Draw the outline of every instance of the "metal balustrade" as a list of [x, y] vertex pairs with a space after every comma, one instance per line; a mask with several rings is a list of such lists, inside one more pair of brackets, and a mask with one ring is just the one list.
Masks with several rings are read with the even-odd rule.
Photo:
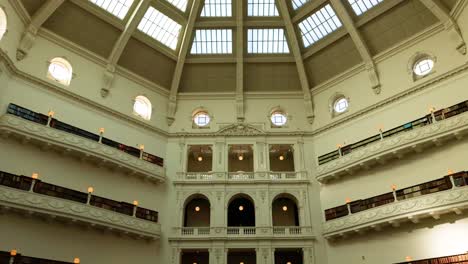
[[435, 122], [450, 118], [458, 115], [468, 111], [468, 100], [457, 104], [437, 111], [433, 111], [429, 114], [413, 121], [394, 128], [386, 131], [382, 131], [378, 134], [362, 140], [361, 141], [344, 146], [339, 146], [339, 148], [326, 154], [322, 155], [318, 157], [318, 164], [322, 165], [332, 161], [340, 158], [368, 145], [379, 141], [385, 138], [391, 137], [411, 130], [418, 127], [429, 125]]

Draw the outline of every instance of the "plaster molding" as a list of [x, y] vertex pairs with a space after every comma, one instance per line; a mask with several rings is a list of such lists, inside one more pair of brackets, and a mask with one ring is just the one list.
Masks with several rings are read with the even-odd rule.
[[96, 226], [103, 228], [111, 229], [124, 234], [129, 234], [141, 237], [153, 239], [159, 239], [161, 232], [160, 224], [149, 221], [142, 220], [134, 217], [125, 215], [108, 210], [88, 205], [62, 199], [6, 187], [0, 185], [0, 206], [21, 211], [25, 211], [29, 213], [36, 213], [42, 215], [47, 215], [53, 218], [63, 218], [73, 222], [83, 222], [88, 224], [93, 227]]
[[316, 177], [318, 181], [324, 181], [341, 175], [347, 173], [351, 174], [360, 169], [378, 161], [386, 160], [393, 156], [397, 156], [401, 155], [405, 152], [421, 150], [425, 145], [440, 144], [440, 141], [452, 138], [459, 138], [464, 133], [468, 132], [468, 112], [463, 114], [428, 125], [416, 128], [410, 131], [399, 134], [379, 141], [358, 149], [346, 155], [317, 167], [317, 175]]
[[222, 128], [217, 132], [216, 133], [217, 136], [264, 136], [266, 133], [262, 130], [253, 125], [249, 124], [241, 123], [237, 123], [239, 124], [234, 124], [228, 125]]
[[382, 225], [388, 225], [389, 223], [395, 226], [398, 226], [397, 222], [402, 222], [417, 218], [427, 217], [435, 213], [439, 214], [448, 213], [459, 210], [458, 212], [463, 208], [468, 207], [468, 187], [455, 187], [454, 189], [399, 201], [340, 218], [323, 223], [323, 237], [330, 238], [337, 236], [343, 236], [347, 233], [355, 233], [369, 228], [378, 229]]
[[113, 169], [117, 169], [135, 176], [140, 175], [149, 180], [157, 182], [165, 182], [165, 171], [163, 167], [141, 160], [126, 153], [102, 144], [68, 133], [64, 132], [7, 114], [0, 117], [0, 130], [4, 136], [14, 135], [22, 138], [28, 141], [36, 141], [47, 148], [53, 147], [70, 152], [78, 153], [85, 160], [90, 160], [102, 164], [109, 164]]

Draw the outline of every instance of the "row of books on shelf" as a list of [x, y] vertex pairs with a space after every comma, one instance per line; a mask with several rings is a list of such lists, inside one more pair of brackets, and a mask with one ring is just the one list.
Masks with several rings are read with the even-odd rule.
[[390, 203], [395, 202], [395, 198], [398, 201], [429, 194], [448, 190], [453, 188], [451, 176], [456, 187], [468, 186], [468, 172], [464, 171], [448, 175], [442, 178], [420, 184], [402, 189], [395, 190], [395, 193], [391, 192], [365, 199], [353, 201], [349, 204], [350, 210], [347, 204], [325, 210], [325, 219], [328, 221], [349, 215], [351, 213], [355, 213], [363, 211]]
[[[49, 124], [49, 118], [47, 115], [41, 114], [11, 103], [8, 107], [7, 113], [11, 114], [36, 123], [44, 125], [48, 125], [52, 128], [86, 138], [93, 141], [98, 142], [101, 137], [98, 135], [60, 121], [52, 117]], [[135, 157], [140, 158], [140, 149], [123, 144], [112, 140], [102, 136], [101, 143], [124, 152]], [[163, 158], [157, 156], [143, 151], [142, 159], [148, 162], [161, 166], [163, 166], [164, 162]]]
[[382, 137], [385, 138], [393, 136], [413, 129], [414, 128], [424, 126], [433, 123], [433, 118], [438, 121], [455, 116], [468, 111], [468, 100], [452, 106], [436, 111], [432, 114], [425, 115], [425, 116], [386, 131], [382, 131], [382, 136], [379, 134], [372, 136], [352, 144], [347, 145], [343, 146], [338, 150], [333, 151], [318, 157], [318, 161], [319, 165], [321, 165], [331, 161], [339, 158], [340, 156], [349, 154], [357, 149], [364, 147], [374, 142], [381, 140]]
[[7, 252], [3, 251], [0, 251], [0, 263], [5, 264], [58, 264], [70, 264], [74, 262], [69, 262], [59, 261], [47, 259], [38, 258], [26, 256], [20, 255], [22, 254], [13, 253], [14, 251]]
[[464, 254], [456, 255], [442, 257], [427, 259], [411, 261], [398, 263], [396, 264], [468, 264], [468, 253]]
[[[0, 171], [0, 185], [21, 190], [28, 191], [32, 190], [35, 193], [68, 200], [84, 204], [86, 204], [90, 197], [89, 204], [93, 206], [109, 210], [126, 215], [133, 216], [135, 205], [129, 203], [117, 201], [78, 191], [59, 186], [44, 182], [38, 179], [34, 179], [34, 187], [33, 184], [33, 179], [30, 177], [16, 175]], [[158, 212], [152, 210], [139, 207], [136, 207], [136, 217], [147, 221], [158, 222]]]

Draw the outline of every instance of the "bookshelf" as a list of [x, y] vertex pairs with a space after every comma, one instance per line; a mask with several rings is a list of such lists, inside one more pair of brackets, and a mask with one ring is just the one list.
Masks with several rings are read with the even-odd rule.
[[10, 252], [0, 251], [0, 263], [5, 263], [5, 264], [9, 263], [16, 264], [71, 264], [74, 262], [67, 262], [54, 260], [39, 258], [34, 257], [24, 256], [20, 254], [16, 254], [15, 256], [12, 256]]
[[463, 254], [448, 256], [441, 257], [428, 259], [418, 260], [413, 261], [396, 263], [397, 264], [468, 264], [468, 253], [464, 254]]

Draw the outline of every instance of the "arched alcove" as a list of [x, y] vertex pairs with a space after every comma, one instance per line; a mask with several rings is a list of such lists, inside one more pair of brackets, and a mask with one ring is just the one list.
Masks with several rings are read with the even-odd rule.
[[292, 145], [284, 145], [276, 144], [274, 145], [270, 145], [269, 151], [269, 155], [270, 171], [275, 172], [295, 172], [294, 155], [294, 150]]
[[212, 171], [213, 162], [213, 158], [212, 147], [209, 145], [192, 145], [188, 147], [187, 160], [187, 172], [208, 172]]
[[183, 223], [184, 227], [209, 227], [211, 219], [211, 206], [209, 200], [206, 196], [199, 194], [191, 196], [187, 199], [184, 208], [184, 221]]
[[287, 194], [281, 194], [274, 199], [272, 203], [272, 220], [273, 226], [299, 226], [299, 214], [297, 202], [295, 198], [291, 195]]
[[252, 198], [244, 194], [240, 194], [235, 196], [231, 199], [229, 203], [227, 212], [228, 226], [231, 227], [242, 227], [244, 226], [251, 227], [255, 226], [255, 206]]

